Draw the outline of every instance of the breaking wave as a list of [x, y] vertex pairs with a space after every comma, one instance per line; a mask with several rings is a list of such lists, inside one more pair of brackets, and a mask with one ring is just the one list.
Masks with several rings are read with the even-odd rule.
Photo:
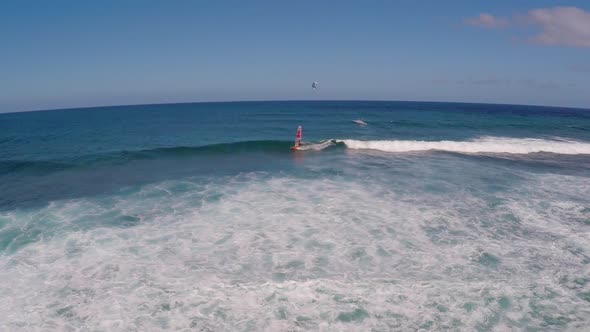
[[451, 141], [447, 140], [439, 141], [393, 140], [383, 140], [371, 141], [351, 140], [347, 139], [334, 141], [345, 144], [347, 148], [354, 149], [364, 149], [377, 150], [387, 152], [406, 152], [435, 150], [462, 153], [478, 153], [523, 154], [538, 153], [542, 152], [560, 154], [590, 154], [590, 143], [586, 142], [561, 139], [516, 138], [496, 137], [483, 137], [467, 141]]
[[[318, 142], [305, 143], [299, 150], [306, 151], [318, 151], [330, 148], [345, 147], [349, 149], [362, 150], [366, 149], [397, 153], [406, 152], [428, 151], [432, 150], [474, 154], [481, 153], [504, 154], [526, 154], [544, 152], [548, 153], [573, 155], [582, 154], [590, 154], [590, 142], [586, 142], [562, 139], [513, 138], [498, 137], [483, 137], [466, 141], [448, 141], [384, 140], [367, 141], [347, 139], [330, 139]], [[176, 158], [246, 153], [289, 154], [292, 143], [288, 141], [268, 141], [247, 141], [199, 146], [184, 146], [160, 148], [135, 151], [122, 151], [83, 156], [67, 160], [0, 160], [0, 175], [15, 172], [32, 172], [38, 174], [49, 173], [66, 169], [79, 169], [122, 164], [136, 160], [152, 160], [166, 158]]]

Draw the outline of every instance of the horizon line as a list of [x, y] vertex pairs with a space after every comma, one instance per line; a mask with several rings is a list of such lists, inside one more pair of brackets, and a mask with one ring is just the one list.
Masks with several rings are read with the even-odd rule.
[[419, 103], [436, 103], [459, 104], [473, 104], [488, 105], [511, 106], [524, 106], [544, 108], [557, 108], [581, 110], [585, 110], [590, 111], [590, 107], [575, 107], [569, 106], [547, 105], [521, 104], [500, 103], [480, 102], [452, 101], [420, 100], [401, 100], [379, 99], [293, 99], [269, 99], [265, 100], [231, 100], [223, 101], [219, 100], [215, 101], [188, 101], [174, 102], [148, 103], [109, 105], [85, 106], [58, 108], [39, 109], [18, 111], [0, 112], [0, 116], [5, 114], [41, 112], [58, 111], [66, 111], [83, 110], [99, 108], [135, 107], [144, 106], [178, 105], [185, 104], [212, 104], [235, 103], [251, 103], [274, 102], [396, 102]]

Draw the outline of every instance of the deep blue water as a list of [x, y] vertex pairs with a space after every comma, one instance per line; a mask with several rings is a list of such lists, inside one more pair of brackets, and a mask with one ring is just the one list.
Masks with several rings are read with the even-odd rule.
[[[0, 114], [0, 281], [0, 296], [11, 299], [0, 304], [4, 329], [83, 329], [136, 330], [198, 328], [216, 330], [282, 330], [295, 329], [392, 330], [441, 329], [478, 330], [511, 329], [548, 330], [580, 329], [590, 323], [590, 110], [531, 106], [411, 102], [313, 101], [307, 102], [243, 102], [126, 106]], [[303, 126], [304, 149], [293, 153], [290, 149], [297, 125]]]

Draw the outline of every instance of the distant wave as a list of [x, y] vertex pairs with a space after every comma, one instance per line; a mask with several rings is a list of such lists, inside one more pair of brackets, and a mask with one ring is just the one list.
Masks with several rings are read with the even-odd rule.
[[546, 139], [523, 138], [489, 137], [483, 137], [467, 141], [426, 141], [404, 140], [389, 140], [365, 141], [344, 139], [335, 141], [345, 144], [348, 149], [364, 149], [377, 150], [387, 152], [404, 152], [436, 150], [463, 153], [471, 153], [526, 154], [544, 152], [559, 154], [590, 154], [590, 143], [584, 142], [561, 139], [550, 140]]

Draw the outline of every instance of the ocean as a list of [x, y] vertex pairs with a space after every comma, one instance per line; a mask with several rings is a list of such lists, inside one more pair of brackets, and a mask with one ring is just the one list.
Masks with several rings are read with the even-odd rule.
[[[180, 330], [193, 331], [441, 331], [542, 331], [587, 330], [590, 325], [590, 110], [547, 107], [450, 103], [332, 101], [240, 102], [124, 106], [0, 114], [0, 331], [130, 331]], [[290, 151], [298, 125], [303, 127], [303, 150]]]

